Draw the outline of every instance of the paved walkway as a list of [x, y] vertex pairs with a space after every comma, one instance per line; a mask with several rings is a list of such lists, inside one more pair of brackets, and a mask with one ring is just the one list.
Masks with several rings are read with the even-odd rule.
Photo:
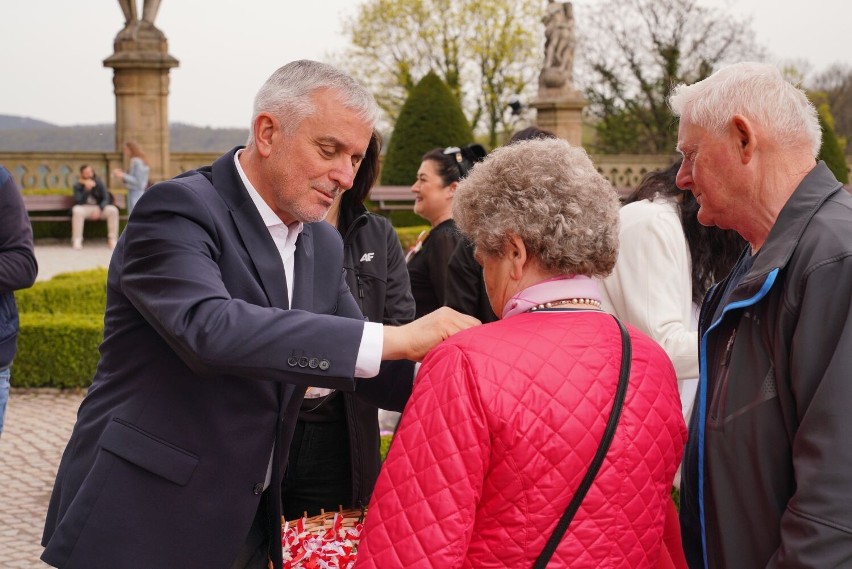
[[88, 240], [84, 242], [82, 250], [74, 250], [70, 247], [70, 243], [37, 244], [35, 252], [39, 267], [37, 281], [48, 280], [59, 273], [85, 270], [99, 267], [108, 268], [112, 252], [107, 246], [105, 240]]
[[76, 416], [76, 412], [83, 397], [83, 391], [63, 391], [51, 389], [13, 389], [8, 406], [3, 434], [0, 438], [0, 566], [4, 569], [41, 569], [49, 567], [39, 560], [42, 550], [40, 543], [47, 506], [60, 458], [70, 435]]
[[[0, 569], [43, 569], [49, 567], [39, 560], [42, 550], [40, 543], [47, 506], [60, 458], [70, 435], [84, 392], [47, 389], [17, 389], [13, 386], [6, 414], [4, 431], [0, 437]], [[108, 266], [111, 253], [105, 241], [85, 241], [82, 251], [71, 250], [70, 244], [36, 244], [36, 255], [39, 265], [38, 280], [47, 280], [59, 273]], [[15, 385], [14, 368], [11, 382]]]

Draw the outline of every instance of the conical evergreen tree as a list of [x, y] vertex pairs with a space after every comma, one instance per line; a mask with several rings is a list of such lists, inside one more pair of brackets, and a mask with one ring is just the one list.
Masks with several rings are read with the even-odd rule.
[[392, 135], [382, 169], [381, 180], [382, 185], [409, 185], [413, 183], [423, 155], [434, 148], [452, 146], [462, 147], [473, 142], [473, 132], [463, 113], [461, 106], [448, 87], [435, 73], [430, 72], [415, 86], [401, 110]]
[[844, 154], [833, 127], [833, 119], [827, 104], [822, 104], [818, 106], [818, 116], [819, 122], [822, 132], [822, 145], [817, 159], [825, 161], [827, 166], [841, 183], [847, 184], [849, 180], [849, 172]]

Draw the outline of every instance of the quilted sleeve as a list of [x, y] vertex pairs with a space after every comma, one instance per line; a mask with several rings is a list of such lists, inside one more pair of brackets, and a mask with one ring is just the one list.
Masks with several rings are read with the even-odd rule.
[[476, 509], [481, 493], [490, 450], [489, 437], [484, 409], [473, 371], [463, 352], [456, 346], [443, 344], [431, 352], [422, 366], [372, 497], [358, 554], [357, 568], [453, 568], [462, 566], [473, 529]]

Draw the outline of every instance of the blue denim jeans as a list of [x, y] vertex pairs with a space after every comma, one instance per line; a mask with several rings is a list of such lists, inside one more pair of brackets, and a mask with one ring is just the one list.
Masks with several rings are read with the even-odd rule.
[[7, 369], [0, 371], [0, 434], [3, 430], [4, 420], [9, 394], [10, 384], [10, 370], [8, 367]]

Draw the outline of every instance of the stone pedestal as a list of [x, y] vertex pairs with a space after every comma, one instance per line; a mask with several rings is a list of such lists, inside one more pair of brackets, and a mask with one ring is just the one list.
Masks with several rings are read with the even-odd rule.
[[572, 89], [554, 89], [540, 88], [538, 98], [530, 104], [537, 110], [536, 125], [540, 128], [552, 132], [558, 137], [566, 140], [574, 146], [582, 146], [582, 112], [587, 103], [582, 94]]
[[156, 182], [170, 177], [169, 131], [168, 112], [169, 74], [170, 69], [179, 65], [178, 60], [168, 54], [167, 40], [161, 31], [147, 21], [135, 21], [117, 34], [114, 44], [114, 54], [104, 61], [104, 66], [114, 68], [114, 89], [116, 104], [115, 142], [117, 151], [121, 152], [126, 141], [135, 140], [145, 152], [150, 168], [150, 182]]

